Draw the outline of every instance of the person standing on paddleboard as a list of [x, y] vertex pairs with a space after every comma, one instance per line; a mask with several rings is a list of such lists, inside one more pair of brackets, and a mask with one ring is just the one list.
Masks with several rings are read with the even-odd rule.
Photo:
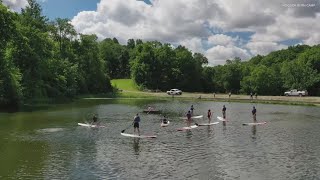
[[210, 108], [207, 113], [207, 116], [210, 124], [212, 115]]
[[252, 114], [254, 123], [257, 122], [256, 117], [256, 113], [257, 111], [254, 105], [253, 107]]
[[193, 116], [193, 114], [194, 108], [192, 104], [190, 110], [191, 112], [191, 116]]
[[223, 105], [222, 114], [223, 114], [223, 118], [226, 119], [226, 109], [225, 105]]
[[136, 117], [135, 115], [133, 123], [134, 127], [134, 134], [136, 131], [137, 128], [138, 134], [140, 136], [139, 126], [140, 120], [140, 118], [138, 114], [136, 114]]
[[191, 125], [191, 121], [192, 121], [191, 117], [192, 117], [190, 109], [187, 114], [187, 126], [190, 127]]

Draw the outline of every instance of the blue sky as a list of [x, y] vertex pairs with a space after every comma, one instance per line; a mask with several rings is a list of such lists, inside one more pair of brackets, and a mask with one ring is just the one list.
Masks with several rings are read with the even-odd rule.
[[[37, 0], [43, 8], [43, 14], [47, 16], [51, 21], [57, 18], [69, 18], [71, 23], [78, 33], [87, 34], [96, 34], [100, 40], [107, 38], [111, 38], [116, 37], [120, 43], [125, 44], [128, 39], [157, 40], [163, 43], [170, 43], [176, 46], [181, 45], [185, 46], [194, 52], [199, 52], [204, 54], [208, 58], [211, 65], [224, 64], [227, 59], [232, 59], [237, 56], [246, 61], [257, 54], [265, 55], [273, 51], [283, 49], [293, 45], [300, 44], [315, 45], [320, 43], [320, 0], [237, 0], [134, 0]], [[27, 5], [27, 0], [2, 0], [11, 10], [19, 12], [19, 10]], [[299, 6], [303, 3], [309, 6]]]
[[[93, 11], [97, 9], [97, 3], [101, 2], [99, 1], [101, 0], [38, 0], [38, 1], [41, 6], [43, 10], [43, 13], [51, 20], [53, 20], [57, 18], [66, 18], [71, 19], [79, 13], [79, 12], [84, 11]], [[143, 0], [147, 3], [150, 4], [150, 0]]]
[[97, 9], [97, 3], [101, 0], [47, 0], [45, 1], [42, 0], [38, 1], [41, 5], [44, 14], [52, 20], [56, 19], [57, 18], [66, 18], [71, 19], [75, 16], [80, 12], [82, 11], [86, 11], [90, 10], [93, 11]]

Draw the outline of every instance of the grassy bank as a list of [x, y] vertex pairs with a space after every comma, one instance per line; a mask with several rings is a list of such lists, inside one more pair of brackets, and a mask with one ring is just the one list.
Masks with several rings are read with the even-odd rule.
[[134, 82], [133, 80], [129, 79], [115, 79], [111, 80], [111, 82], [112, 86], [120, 90], [125, 90], [130, 91], [139, 92], [138, 87]]
[[184, 93], [180, 96], [175, 96], [173, 97], [168, 95], [164, 92], [147, 92], [139, 91], [137, 87], [131, 79], [119, 79], [115, 80], [112, 80], [112, 85], [123, 91], [121, 91], [116, 93], [114, 97], [117, 98], [139, 98], [162, 99], [168, 99], [173, 98], [187, 100], [192, 100], [197, 101], [201, 100], [208, 101], [233, 102], [256, 103], [280, 104], [293, 105], [303, 105], [320, 106], [320, 97], [297, 97], [275, 96], [258, 96], [256, 100], [256, 98], [251, 99], [249, 95], [233, 95], [229, 98], [228, 94], [216, 94], [215, 96], [211, 93]]
[[117, 98], [141, 98], [164, 99], [170, 99], [172, 98], [184, 100], [202, 101], [233, 102], [256, 103], [278, 104], [295, 105], [301, 105], [320, 106], [320, 97], [297, 97], [275, 96], [258, 96], [257, 100], [256, 98], [250, 99], [250, 96], [246, 95], [232, 95], [229, 99], [229, 96], [225, 94], [217, 94], [216, 93], [215, 98], [213, 94], [200, 93], [184, 93], [180, 96], [173, 96], [175, 97], [170, 96], [163, 92], [162, 93], [144, 92], [136, 92], [124, 91], [126, 90], [122, 91], [124, 92], [118, 93]]

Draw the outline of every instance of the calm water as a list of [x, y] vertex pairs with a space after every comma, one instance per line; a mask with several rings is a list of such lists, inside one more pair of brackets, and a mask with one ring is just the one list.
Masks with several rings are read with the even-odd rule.
[[[320, 179], [320, 108], [312, 107], [254, 104], [181, 101], [111, 100], [103, 100], [97, 101], [90, 100], [82, 102], [50, 108], [46, 110], [8, 114], [0, 113], [0, 179], [255, 179]], [[205, 115], [208, 108], [214, 111], [214, 117], [221, 116], [222, 104], [227, 106], [227, 117], [230, 121], [224, 127], [222, 123], [209, 127], [200, 127], [187, 132], [179, 132], [175, 129], [186, 125], [180, 118], [192, 103], [195, 107], [195, 114], [201, 114]], [[160, 115], [141, 114], [141, 134], [155, 134], [159, 137], [155, 139], [137, 139], [120, 136], [120, 132], [130, 124], [135, 113], [143, 110], [147, 104], [153, 105], [162, 110], [170, 117], [171, 124], [165, 128], [160, 128]], [[90, 113], [97, 113], [107, 128], [93, 129], [77, 126], [77, 122], [83, 122], [89, 117]], [[257, 121], [268, 121], [267, 125], [254, 127], [248, 126], [242, 126], [242, 123], [251, 122], [251, 105], [255, 105], [258, 111]], [[134, 128], [130, 128], [125, 132], [132, 133]], [[207, 120], [197, 120], [198, 123]]]

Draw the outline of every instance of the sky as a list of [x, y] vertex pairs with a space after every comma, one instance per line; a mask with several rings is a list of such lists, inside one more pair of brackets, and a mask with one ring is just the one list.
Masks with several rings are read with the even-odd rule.
[[[313, 45], [320, 44], [320, 0], [198, 0], [86, 0], [38, 0], [43, 9], [43, 14], [53, 20], [58, 17], [63, 18], [68, 18], [78, 32], [85, 34], [96, 34], [100, 39], [116, 37], [121, 44], [126, 44], [127, 39], [157, 40], [164, 43], [172, 43], [174, 46], [181, 45], [185, 46], [194, 52], [199, 52], [204, 54], [208, 59], [210, 65], [224, 64], [227, 59], [232, 59], [239, 56], [242, 60], [247, 60], [258, 54], [265, 55], [273, 51], [283, 49], [293, 45], [302, 44]], [[18, 11], [27, 5], [27, 0], [3, 0], [3, 3], [7, 5], [14, 11]]]

